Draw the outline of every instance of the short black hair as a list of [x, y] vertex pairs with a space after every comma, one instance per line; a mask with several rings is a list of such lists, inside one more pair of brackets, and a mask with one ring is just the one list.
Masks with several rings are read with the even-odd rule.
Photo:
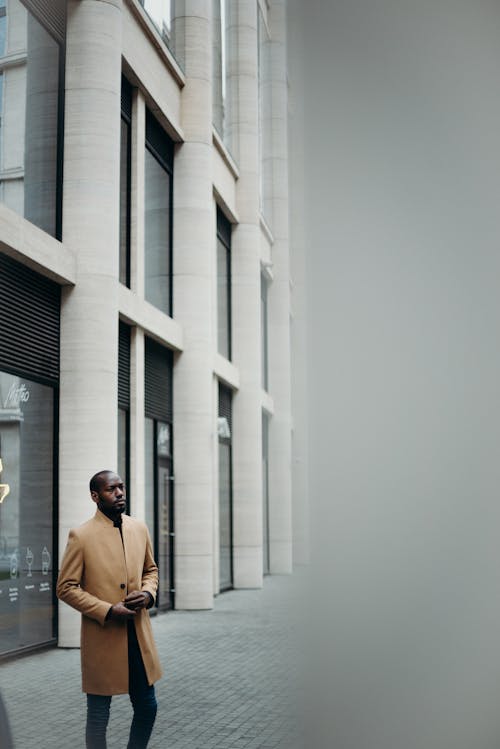
[[113, 471], [104, 469], [100, 471], [93, 475], [89, 482], [90, 492], [99, 492], [101, 486], [104, 482], [104, 476], [114, 473]]

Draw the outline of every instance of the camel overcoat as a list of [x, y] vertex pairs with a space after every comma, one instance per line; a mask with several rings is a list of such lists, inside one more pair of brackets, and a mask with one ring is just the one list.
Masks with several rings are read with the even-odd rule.
[[[106, 515], [97, 509], [95, 516], [79, 527], [70, 531], [67, 545], [62, 561], [56, 591], [59, 598], [81, 612], [81, 658], [83, 691], [91, 694], [108, 695], [129, 693], [127, 620], [105, 620], [111, 606], [123, 600], [128, 593], [137, 590], [148, 591], [155, 599], [158, 583], [158, 569], [154, 560], [149, 534], [145, 524], [126, 515], [122, 516], [123, 544], [120, 531]], [[149, 685], [159, 679], [162, 672], [147, 610], [139, 610], [134, 619], [139, 644]]]

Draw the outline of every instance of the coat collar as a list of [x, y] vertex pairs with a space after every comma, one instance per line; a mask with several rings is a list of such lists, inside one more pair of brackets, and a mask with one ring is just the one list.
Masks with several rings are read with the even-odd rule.
[[[97, 508], [94, 516], [95, 520], [96, 520], [110, 527], [114, 527], [113, 521], [109, 518], [102, 512]], [[122, 522], [125, 523], [128, 521], [124, 519], [129, 517], [123, 513], [122, 516]]]

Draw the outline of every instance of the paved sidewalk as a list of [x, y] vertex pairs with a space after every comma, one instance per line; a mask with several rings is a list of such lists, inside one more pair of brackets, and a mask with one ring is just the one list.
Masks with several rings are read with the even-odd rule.
[[[285, 577], [267, 577], [262, 590], [231, 591], [216, 598], [214, 611], [173, 612], [153, 618], [153, 626], [165, 674], [157, 686], [159, 712], [149, 749], [292, 749], [297, 748], [293, 687], [296, 677], [297, 650], [293, 641], [293, 579]], [[0, 668], [0, 687], [9, 713], [16, 749], [78, 749], [84, 746], [85, 697], [80, 690], [79, 650], [54, 649], [3, 664]], [[107, 749], [125, 749], [132, 711], [127, 695], [113, 698]]]

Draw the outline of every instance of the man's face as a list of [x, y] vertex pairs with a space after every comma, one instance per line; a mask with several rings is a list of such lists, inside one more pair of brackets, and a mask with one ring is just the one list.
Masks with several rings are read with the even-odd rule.
[[126, 506], [125, 501], [125, 490], [123, 481], [116, 473], [106, 473], [101, 476], [100, 481], [99, 491], [91, 491], [91, 497], [101, 511], [108, 515], [113, 515], [117, 516], [125, 511]]

